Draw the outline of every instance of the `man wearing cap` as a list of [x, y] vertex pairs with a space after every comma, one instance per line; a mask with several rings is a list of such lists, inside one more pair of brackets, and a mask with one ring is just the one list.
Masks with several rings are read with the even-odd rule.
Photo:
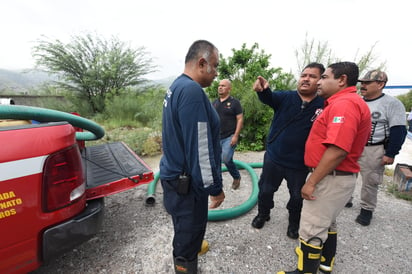
[[364, 77], [358, 80], [361, 84], [360, 92], [371, 111], [372, 128], [370, 137], [359, 161], [361, 168], [362, 183], [361, 194], [361, 209], [360, 214], [356, 217], [356, 222], [364, 226], [369, 226], [374, 211], [377, 204], [378, 185], [382, 183], [385, 165], [390, 165], [394, 163], [394, 158], [399, 152], [404, 142], [407, 133], [406, 129], [405, 108], [403, 104], [396, 98], [383, 93], [383, 89], [388, 81], [387, 73], [379, 70], [373, 70], [366, 73]]

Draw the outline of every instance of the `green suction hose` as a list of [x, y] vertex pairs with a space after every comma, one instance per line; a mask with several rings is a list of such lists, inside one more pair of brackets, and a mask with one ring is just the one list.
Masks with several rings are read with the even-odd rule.
[[72, 125], [86, 130], [89, 132], [76, 132], [76, 139], [86, 141], [99, 139], [103, 137], [105, 133], [103, 128], [101, 126], [94, 122], [85, 118], [68, 113], [55, 110], [41, 108], [28, 106], [14, 105], [0, 105], [0, 119], [32, 120], [35, 120], [41, 122], [50, 122], [67, 121]]
[[[235, 218], [244, 214], [251, 210], [255, 206], [257, 202], [258, 192], [258, 178], [256, 173], [253, 168], [262, 168], [263, 164], [261, 163], [245, 163], [241, 161], [234, 160], [234, 162], [238, 168], [247, 170], [251, 177], [252, 181], [252, 192], [249, 198], [245, 202], [238, 206], [230, 208], [224, 209], [213, 209], [208, 211], [208, 221], [217, 221]], [[154, 179], [148, 186], [146, 201], [146, 205], [153, 205], [155, 202], [155, 195], [156, 185], [160, 177], [159, 172], [157, 172], [154, 177]], [[222, 172], [228, 171], [226, 167], [223, 167]]]

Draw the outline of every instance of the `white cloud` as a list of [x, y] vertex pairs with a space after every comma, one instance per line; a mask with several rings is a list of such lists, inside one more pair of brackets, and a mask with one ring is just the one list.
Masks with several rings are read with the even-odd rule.
[[42, 35], [66, 41], [72, 36], [87, 32], [95, 32], [106, 37], [115, 36], [135, 47], [145, 46], [160, 70], [150, 77], [163, 77], [180, 74], [183, 70], [184, 55], [192, 42], [197, 39], [207, 39], [214, 43], [225, 57], [230, 55], [232, 48], [239, 49], [244, 42], [249, 46], [256, 42], [266, 52], [272, 54], [272, 65], [296, 72], [297, 65], [294, 53], [304, 42], [306, 34], [317, 41], [327, 42], [337, 57], [347, 60], [353, 60], [357, 51], [365, 54], [376, 42], [375, 53], [379, 58], [378, 63], [386, 61], [390, 84], [412, 84], [409, 66], [412, 60], [411, 46], [412, 38], [409, 34], [410, 18], [406, 0], [393, 0], [389, 2], [381, 0], [319, 0], [305, 1], [301, 0], [277, 1], [269, 0], [237, 1], [211, 0], [207, 1], [191, 0], [120, 0], [114, 1], [100, 0], [16, 0], [1, 2], [0, 33], [2, 40], [0, 47], [0, 68], [25, 68], [33, 65], [31, 48]]

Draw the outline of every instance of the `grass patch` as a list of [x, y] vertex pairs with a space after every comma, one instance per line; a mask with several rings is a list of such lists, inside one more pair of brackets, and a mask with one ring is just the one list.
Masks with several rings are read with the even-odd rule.
[[161, 153], [161, 132], [148, 128], [118, 127], [120, 128], [107, 129], [104, 137], [98, 140], [94, 141], [90, 141], [86, 143], [88, 146], [111, 142], [121, 141], [127, 144], [134, 152], [140, 156], [152, 156], [157, 155]]
[[384, 175], [388, 176], [393, 177], [394, 173], [394, 169], [386, 168], [385, 167]]
[[412, 202], [412, 191], [400, 191], [398, 190], [398, 186], [397, 184], [393, 182], [394, 170], [394, 169], [385, 168], [383, 186], [386, 191], [386, 192], [391, 194], [395, 197], [399, 199], [401, 199]]
[[396, 184], [392, 183], [389, 183], [387, 187], [387, 192], [393, 195], [397, 198], [405, 200], [412, 202], [412, 191], [398, 191], [398, 187]]

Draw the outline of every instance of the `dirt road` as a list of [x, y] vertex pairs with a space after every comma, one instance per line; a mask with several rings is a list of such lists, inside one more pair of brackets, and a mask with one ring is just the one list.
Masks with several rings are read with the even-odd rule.
[[[171, 220], [162, 206], [162, 191], [159, 183], [156, 190], [156, 205], [148, 208], [145, 204], [147, 186], [143, 186], [111, 197], [106, 199], [106, 218], [101, 232], [88, 242], [34, 272], [47, 274], [66, 273], [86, 273], [91, 274], [102, 273], [172, 273], [171, 243], [173, 232]], [[412, 266], [411, 256], [412, 252], [412, 203], [395, 198], [384, 191], [380, 191], [378, 207], [370, 226], [362, 227], [354, 221], [359, 211], [359, 183], [354, 194], [355, 198], [353, 208], [345, 208], [338, 219], [338, 248], [334, 273], [410, 273]], [[275, 196], [275, 207], [271, 214], [271, 220], [260, 230], [254, 229], [250, 224], [257, 211], [256, 207], [240, 217], [217, 222], [209, 222], [205, 238], [210, 242], [210, 251], [199, 258], [200, 273], [254, 273], [275, 273], [279, 270], [287, 270], [294, 269], [296, 265], [296, 256], [293, 251], [298, 241], [289, 239], [286, 235], [287, 221], [287, 212], [285, 208], [288, 197], [287, 189], [284, 183]], [[234, 191], [230, 188], [231, 182], [227, 174], [224, 174], [226, 198], [223, 207], [227, 208], [244, 203], [251, 193], [252, 183], [246, 171], [242, 170], [242, 182], [239, 190]], [[236, 159], [246, 162], [262, 162], [263, 152], [251, 153], [236, 153]], [[408, 140], [407, 146], [398, 158], [398, 162], [410, 162], [412, 143]], [[145, 159], [156, 170], [158, 158]], [[261, 170], [256, 169], [258, 176]]]

